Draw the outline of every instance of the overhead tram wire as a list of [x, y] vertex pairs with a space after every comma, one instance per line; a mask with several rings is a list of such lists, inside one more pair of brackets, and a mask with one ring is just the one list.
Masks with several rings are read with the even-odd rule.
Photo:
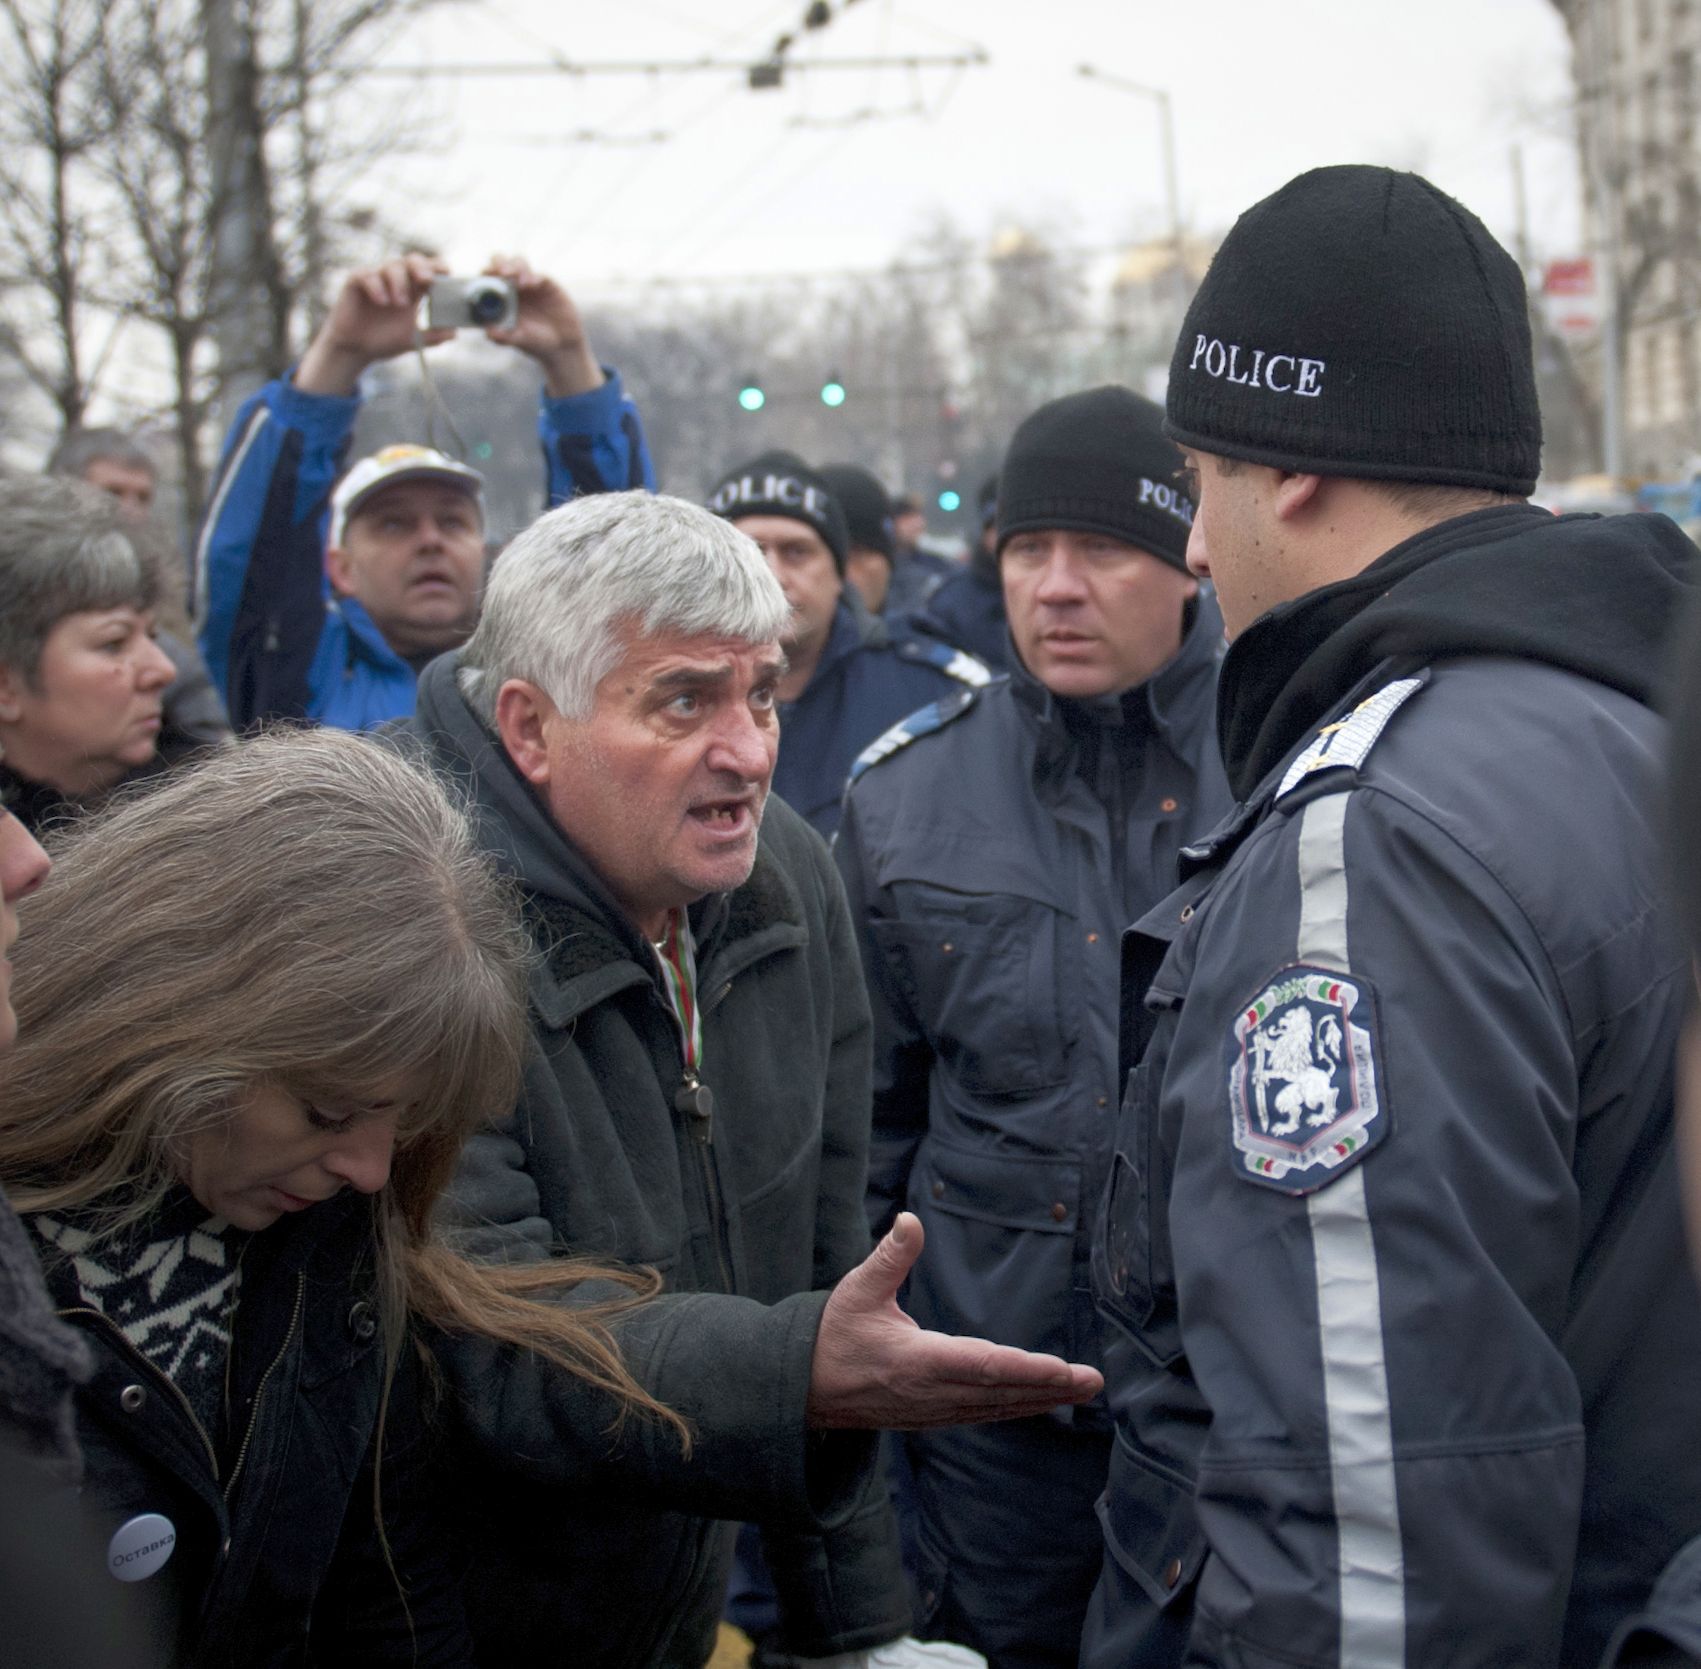
[[[751, 60], [704, 57], [696, 59], [524, 62], [458, 62], [438, 64], [374, 64], [351, 71], [351, 78], [384, 79], [412, 79], [519, 78], [545, 76], [639, 75], [646, 76], [707, 73], [747, 73], [753, 67]], [[912, 69], [974, 67], [991, 61], [982, 48], [967, 54], [907, 54], [884, 58], [863, 55], [786, 61], [786, 75], [838, 71], [859, 71], [881, 66]]]
[[[700, 215], [695, 224], [664, 251], [664, 258], [655, 264], [659, 267], [684, 263], [685, 258], [697, 256], [709, 241], [718, 241], [745, 224], [765, 199], [760, 195], [731, 218], [726, 215], [727, 196], [718, 196], [710, 212]], [[826, 134], [824, 144], [812, 152], [801, 165], [767, 188], [766, 196], [777, 196], [822, 163], [831, 154], [847, 141], [850, 135], [846, 129], [833, 129]], [[769, 147], [758, 160], [758, 167], [771, 161], [780, 153]], [[712, 236], [705, 236], [712, 221], [714, 228]], [[683, 247], [685, 256], [678, 254]]]
[[[628, 166], [613, 183], [581, 210], [576, 208], [574, 214], [575, 225], [587, 231], [594, 229], [604, 211], [627, 192], [640, 175], [666, 153], [666, 146], [655, 146], [633, 154]], [[676, 123], [672, 130], [675, 139], [743, 92], [737, 83], [717, 89], [713, 95]]]

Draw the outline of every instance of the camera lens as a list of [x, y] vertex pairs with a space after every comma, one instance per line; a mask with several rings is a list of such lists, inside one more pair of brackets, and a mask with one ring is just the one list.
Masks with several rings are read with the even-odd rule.
[[489, 325], [501, 320], [506, 310], [508, 293], [507, 286], [499, 281], [487, 281], [483, 283], [468, 285], [465, 296], [467, 315], [474, 324]]

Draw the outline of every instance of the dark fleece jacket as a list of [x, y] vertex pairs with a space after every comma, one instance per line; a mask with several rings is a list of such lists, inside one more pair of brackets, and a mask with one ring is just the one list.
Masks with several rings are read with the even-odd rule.
[[538, 954], [529, 989], [533, 1037], [520, 1105], [503, 1126], [472, 1138], [452, 1191], [451, 1226], [469, 1251], [492, 1260], [534, 1262], [564, 1250], [659, 1269], [667, 1291], [618, 1323], [618, 1339], [639, 1382], [691, 1421], [695, 1442], [688, 1462], [667, 1430], [640, 1417], [611, 1432], [612, 1408], [562, 1373], [472, 1339], [444, 1340], [441, 1353], [469, 1441], [463, 1509], [476, 1554], [467, 1603], [481, 1660], [504, 1665], [683, 1666], [706, 1662], [726, 1583], [727, 1518], [763, 1523], [792, 1650], [816, 1656], [891, 1640], [909, 1623], [892, 1522], [869, 1437], [810, 1435], [804, 1414], [815, 1335], [828, 1286], [865, 1254], [864, 1191], [869, 1113], [869, 1016], [841, 887], [823, 842], [774, 796], [768, 801], [755, 868], [745, 885], [692, 906], [704, 1035], [700, 1075], [715, 1097], [708, 1141], [673, 1104], [682, 1074], [680, 1046], [652, 953], [459, 693], [453, 655], [426, 669], [411, 734], [469, 797], [483, 844], [520, 886]]
[[1473, 512], [1427, 529], [1384, 554], [1357, 575], [1273, 609], [1242, 632], [1225, 657], [1219, 688], [1219, 738], [1231, 785], [1242, 800], [1357, 681], [1390, 662], [1390, 675], [1457, 655], [1504, 655], [1548, 663], [1656, 705], [1668, 639], [1692, 578], [1696, 548], [1665, 516], [1553, 516], [1535, 506], [1515, 504]]

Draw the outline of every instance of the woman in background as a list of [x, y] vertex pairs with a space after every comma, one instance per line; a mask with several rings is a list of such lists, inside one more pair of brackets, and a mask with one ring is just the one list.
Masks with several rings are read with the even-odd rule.
[[201, 744], [165, 722], [163, 697], [176, 669], [154, 640], [154, 613], [163, 585], [155, 545], [125, 527], [111, 498], [81, 483], [47, 478], [0, 481], [0, 749], [0, 797], [33, 833], [99, 800], [122, 781], [156, 772], [188, 756]]

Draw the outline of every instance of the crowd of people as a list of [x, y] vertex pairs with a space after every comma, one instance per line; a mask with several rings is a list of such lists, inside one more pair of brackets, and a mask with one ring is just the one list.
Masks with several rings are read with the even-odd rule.
[[1684, 627], [1697, 553], [1664, 517], [1554, 517], [1531, 504], [1542, 446], [1522, 275], [1474, 215], [1413, 174], [1342, 166], [1303, 174], [1237, 222], [1187, 311], [1163, 407], [1115, 386], [1045, 401], [1011, 434], [964, 565], [918, 548], [915, 511], [864, 468], [772, 451], [725, 468], [704, 505], [659, 493], [639, 413], [560, 284], [502, 257], [515, 317], [487, 334], [537, 362], [548, 509], [493, 554], [478, 471], [421, 444], [348, 458], [365, 368], [444, 338], [417, 323], [438, 265], [413, 255], [350, 276], [301, 361], [236, 415], [188, 566], [152, 522], [149, 456], [114, 430], [68, 436], [43, 478], [0, 481], [0, 946], [0, 1229], [0, 1611], [10, 1663], [107, 1666], [397, 1665], [700, 1669], [737, 1641], [759, 1669], [1620, 1666], [1701, 1662], [1701, 1286], [1682, 1231], [1685, 1185], [1701, 1224], [1701, 1045], [1684, 1035], [1701, 938], [1701, 614]]

